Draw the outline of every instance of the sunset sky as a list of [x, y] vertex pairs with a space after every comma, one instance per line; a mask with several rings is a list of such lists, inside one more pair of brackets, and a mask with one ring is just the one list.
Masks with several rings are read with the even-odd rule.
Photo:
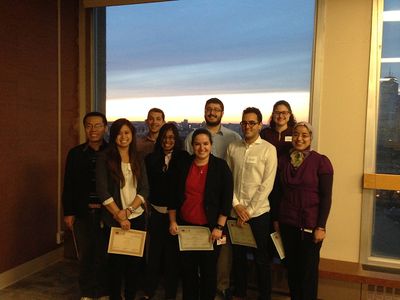
[[161, 107], [166, 113], [167, 119], [179, 122], [186, 118], [191, 122], [203, 120], [204, 101], [212, 97], [219, 97], [226, 105], [224, 122], [237, 122], [243, 109], [248, 106], [255, 106], [261, 109], [267, 120], [275, 101], [282, 99], [288, 100], [293, 106], [294, 113], [303, 121], [308, 115], [309, 89], [310, 85], [314, 14], [314, 1], [304, 0], [246, 0], [183, 0], [177, 1], [114, 7], [107, 8], [107, 117], [111, 120], [120, 117], [126, 117], [132, 120], [143, 120], [151, 107]]

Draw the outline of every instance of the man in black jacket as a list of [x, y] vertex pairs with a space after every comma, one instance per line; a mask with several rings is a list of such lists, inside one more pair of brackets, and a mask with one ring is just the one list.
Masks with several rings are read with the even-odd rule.
[[82, 300], [95, 298], [99, 299], [108, 296], [106, 274], [106, 238], [101, 220], [101, 204], [96, 193], [96, 165], [97, 153], [105, 148], [107, 144], [104, 140], [104, 135], [107, 129], [107, 120], [103, 113], [96, 112], [90, 112], [85, 115], [83, 121], [86, 137], [86, 142], [71, 149], [67, 156], [64, 179], [64, 187], [62, 197], [64, 212], [64, 221], [67, 229], [71, 230], [78, 246], [78, 255], [80, 262], [79, 283]]

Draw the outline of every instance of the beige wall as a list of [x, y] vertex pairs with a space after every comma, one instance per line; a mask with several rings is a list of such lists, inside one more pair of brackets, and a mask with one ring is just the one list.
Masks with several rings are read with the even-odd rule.
[[322, 250], [322, 257], [355, 262], [359, 262], [362, 190], [361, 186], [363, 171], [365, 133], [366, 120], [367, 92], [372, 4], [372, 0], [321, 0], [320, 4], [323, 12], [320, 16], [319, 25], [321, 32], [317, 33], [323, 36], [321, 44], [317, 44], [317, 72], [315, 83], [316, 91], [314, 95], [315, 109], [312, 116], [313, 124], [318, 126], [317, 141], [317, 149], [328, 156], [332, 161], [335, 171], [332, 209], [327, 226], [327, 237]]

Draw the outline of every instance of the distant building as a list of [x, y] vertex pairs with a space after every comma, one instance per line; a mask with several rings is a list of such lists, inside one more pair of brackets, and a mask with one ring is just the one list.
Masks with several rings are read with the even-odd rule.
[[376, 173], [387, 173], [391, 174], [394, 173], [398, 174], [400, 167], [400, 106], [399, 85], [396, 77], [388, 76], [381, 80], [380, 87], [379, 107], [378, 120], [376, 167]]

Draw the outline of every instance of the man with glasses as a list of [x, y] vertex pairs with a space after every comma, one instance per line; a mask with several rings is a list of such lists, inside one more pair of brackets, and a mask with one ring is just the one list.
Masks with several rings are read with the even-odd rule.
[[[240, 135], [234, 131], [227, 128], [222, 125], [221, 122], [224, 112], [224, 105], [220, 99], [216, 98], [212, 98], [206, 101], [205, 108], [204, 117], [206, 124], [205, 128], [211, 133], [213, 142], [212, 149], [211, 153], [215, 156], [220, 158], [225, 159], [226, 154], [226, 150], [229, 144], [234, 141], [241, 140]], [[186, 136], [185, 142], [185, 150], [191, 154], [193, 153], [191, 142], [193, 131]]]
[[108, 295], [106, 273], [106, 243], [107, 241], [101, 220], [101, 204], [96, 192], [96, 171], [95, 173], [97, 153], [105, 148], [107, 144], [103, 139], [107, 129], [107, 121], [104, 114], [97, 112], [88, 112], [83, 119], [83, 123], [85, 130], [86, 142], [71, 149], [68, 154], [66, 162], [64, 178], [64, 186], [62, 197], [64, 212], [64, 221], [67, 229], [71, 230], [80, 265], [79, 276], [79, 282], [81, 299], [106, 299], [106, 295]]
[[233, 245], [233, 278], [234, 282], [233, 299], [239, 300], [246, 298], [247, 282], [247, 251], [251, 249], [254, 255], [259, 293], [258, 299], [271, 299], [271, 282], [269, 248], [270, 205], [268, 199], [268, 197], [273, 187], [277, 166], [277, 156], [275, 147], [260, 137], [260, 131], [262, 127], [262, 115], [259, 109], [250, 106], [243, 111], [241, 125], [244, 136], [244, 139], [233, 143], [228, 146], [226, 160], [232, 171], [234, 180], [234, 189], [232, 217], [236, 219], [238, 226], [243, 226], [244, 223], [249, 223], [256, 242], [257, 248], [251, 248], [239, 245]]
[[[212, 98], [207, 100], [205, 106], [204, 117], [206, 124], [205, 128], [211, 133], [213, 142], [211, 152], [215, 156], [224, 159], [226, 158], [226, 152], [228, 145], [232, 142], [241, 140], [240, 135], [234, 131], [227, 128], [222, 125], [221, 122], [224, 112], [224, 104], [219, 98]], [[229, 288], [230, 286], [231, 264], [231, 247], [228, 241], [226, 244], [221, 245], [217, 268], [217, 288], [219, 296], [228, 299], [230, 294]], [[191, 154], [193, 154], [191, 142], [193, 132], [190, 132], [184, 142], [185, 150]]]

